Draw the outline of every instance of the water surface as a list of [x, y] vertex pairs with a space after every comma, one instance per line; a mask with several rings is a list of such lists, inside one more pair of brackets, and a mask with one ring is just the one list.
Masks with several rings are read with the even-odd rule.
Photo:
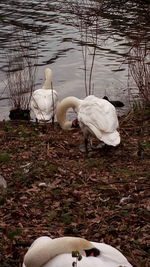
[[[43, 76], [44, 68], [48, 67], [52, 68], [54, 74], [53, 81], [54, 89], [58, 91], [60, 99], [69, 95], [73, 95], [80, 98], [85, 97], [84, 69], [82, 53], [82, 49], [86, 43], [84, 38], [81, 38], [81, 31], [79, 31], [79, 27], [82, 12], [89, 11], [89, 22], [91, 22], [93, 9], [91, 9], [90, 3], [99, 5], [100, 1], [47, 1], [35, 0], [29, 1], [19, 0], [15, 1], [11, 0], [0, 1], [0, 76], [1, 80], [0, 85], [0, 99], [1, 115], [0, 119], [8, 118], [9, 108], [9, 104], [7, 92], [5, 89], [5, 83], [7, 68], [7, 56], [18, 41], [18, 32], [25, 31], [30, 36], [31, 44], [29, 55], [35, 55], [35, 50], [38, 51], [38, 62], [36, 62], [37, 67], [36, 84], [35, 88], [40, 88], [43, 83]], [[102, 97], [106, 95], [113, 99], [122, 100], [128, 108], [129, 104], [127, 85], [128, 75], [126, 56], [133, 42], [141, 36], [148, 39], [149, 37], [149, 5], [132, 3], [132, 1], [127, 1], [126, 5], [121, 7], [117, 5], [118, 1], [113, 1], [117, 3], [114, 6], [111, 0], [106, 1], [101, 13], [98, 14], [98, 40], [92, 78], [92, 85], [95, 95]], [[87, 62], [87, 67], [90, 71], [92, 50], [91, 45], [92, 41], [90, 39], [89, 53], [86, 58]], [[86, 9], [80, 5], [80, 12], [75, 8], [69, 4], [70, 2], [87, 3]]]

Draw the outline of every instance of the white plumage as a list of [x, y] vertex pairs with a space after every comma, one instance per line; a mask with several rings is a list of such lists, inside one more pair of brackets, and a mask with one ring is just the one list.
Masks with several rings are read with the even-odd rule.
[[42, 88], [40, 89], [35, 90], [32, 95], [30, 105], [38, 121], [48, 121], [52, 119], [52, 121], [54, 121], [55, 111], [56, 111], [56, 107], [58, 100], [58, 95], [56, 91], [52, 89], [52, 71], [50, 68], [46, 68], [45, 71], [45, 82]]
[[[82, 259], [77, 264], [78, 267], [121, 267], [119, 266], [126, 267], [133, 267], [124, 256], [121, 252], [109, 245], [103, 243], [91, 242], [81, 238], [69, 237], [64, 237], [60, 238], [52, 239], [46, 236], [44, 236], [35, 240], [29, 249], [24, 258], [23, 267], [71, 267], [73, 262], [76, 260], [72, 256], [72, 251], [79, 251], [82, 255]], [[96, 256], [86, 256], [86, 251], [91, 251], [89, 250], [94, 249], [99, 250], [100, 254]]]
[[111, 103], [104, 99], [101, 99], [92, 95], [88, 96], [85, 99], [81, 100], [75, 97], [68, 97], [64, 99], [58, 104], [57, 111], [57, 119], [60, 125], [63, 129], [68, 130], [72, 128], [72, 122], [69, 122], [66, 118], [66, 114], [67, 110], [71, 107], [77, 112], [77, 116], [79, 124], [84, 135], [85, 143], [87, 143], [87, 140], [90, 133], [95, 136], [101, 141], [108, 145], [115, 146], [120, 143], [120, 136], [117, 130], [119, 126], [118, 120], [115, 107]]
[[118, 120], [115, 108], [111, 103], [103, 99], [98, 98], [92, 95], [90, 95], [83, 100], [79, 106], [78, 111], [78, 120], [85, 137], [87, 137], [89, 133], [89, 132], [96, 136], [98, 139], [102, 141], [108, 145], [117, 146], [120, 142], [120, 137], [118, 131], [116, 130], [119, 126]]

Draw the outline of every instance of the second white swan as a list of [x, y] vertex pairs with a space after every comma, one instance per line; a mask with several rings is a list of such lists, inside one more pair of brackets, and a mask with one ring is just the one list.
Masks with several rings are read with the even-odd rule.
[[67, 110], [72, 107], [74, 111], [77, 112], [77, 117], [79, 124], [84, 136], [84, 141], [86, 149], [87, 150], [88, 137], [90, 133], [91, 134], [97, 137], [101, 141], [108, 145], [117, 146], [120, 142], [120, 135], [117, 129], [119, 126], [119, 124], [115, 107], [111, 103], [104, 99], [101, 99], [93, 95], [87, 96], [85, 99], [81, 100], [75, 97], [68, 97], [64, 99], [57, 105], [57, 109], [56, 113], [57, 117], [57, 120], [62, 128], [62, 129], [66, 130], [70, 130], [73, 126], [72, 121], [68, 121], [66, 117]]
[[56, 108], [56, 106], [58, 102], [58, 95], [56, 91], [52, 89], [52, 71], [50, 68], [46, 68], [45, 71], [45, 82], [42, 88], [40, 89], [35, 90], [32, 95], [30, 105], [35, 115], [37, 120], [40, 122], [46, 122], [51, 120], [51, 118], [53, 123], [54, 123], [54, 119]]

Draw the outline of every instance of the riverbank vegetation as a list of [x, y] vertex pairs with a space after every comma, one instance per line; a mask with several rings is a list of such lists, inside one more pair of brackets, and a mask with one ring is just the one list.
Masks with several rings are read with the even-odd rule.
[[6, 75], [6, 89], [11, 108], [9, 116], [11, 120], [20, 119], [30, 120], [30, 104], [31, 96], [35, 88], [36, 80], [36, 76], [38, 56], [38, 49], [30, 51], [33, 43], [36, 39], [36, 35], [30, 34], [24, 30], [20, 30], [17, 26], [16, 28], [14, 36], [15, 41], [10, 43], [9, 47], [9, 51], [6, 55], [6, 64], [7, 68]]

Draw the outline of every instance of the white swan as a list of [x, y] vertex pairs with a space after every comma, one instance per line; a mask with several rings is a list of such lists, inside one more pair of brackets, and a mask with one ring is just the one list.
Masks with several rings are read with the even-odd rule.
[[33, 111], [35, 115], [37, 120], [42, 122], [51, 120], [52, 119], [53, 124], [54, 122], [54, 117], [58, 100], [58, 96], [56, 91], [52, 89], [52, 71], [50, 68], [46, 68], [45, 71], [45, 82], [42, 88], [34, 91], [31, 98], [30, 106]]
[[108, 145], [115, 146], [120, 143], [120, 136], [117, 130], [119, 126], [118, 120], [115, 108], [109, 101], [93, 96], [95, 95], [91, 95], [85, 98], [86, 99], [81, 100], [75, 97], [68, 97], [64, 99], [59, 103], [58, 103], [56, 112], [57, 120], [62, 128], [62, 129], [67, 130], [71, 129], [74, 126], [71, 121], [68, 121], [66, 117], [66, 113], [69, 108], [73, 108], [77, 112], [77, 116], [79, 124], [84, 136], [85, 147], [87, 151], [88, 137], [90, 133], [95, 136], [101, 141]]
[[72, 256], [72, 251], [78, 251], [82, 256], [81, 261], [78, 261], [77, 266], [80, 267], [133, 267], [124, 256], [121, 252], [109, 245], [102, 243], [90, 242], [85, 239], [76, 237], [64, 237], [60, 238], [52, 239], [46, 236], [44, 236], [35, 240], [25, 255], [23, 265], [23, 267], [71, 267], [73, 262], [76, 260]]

